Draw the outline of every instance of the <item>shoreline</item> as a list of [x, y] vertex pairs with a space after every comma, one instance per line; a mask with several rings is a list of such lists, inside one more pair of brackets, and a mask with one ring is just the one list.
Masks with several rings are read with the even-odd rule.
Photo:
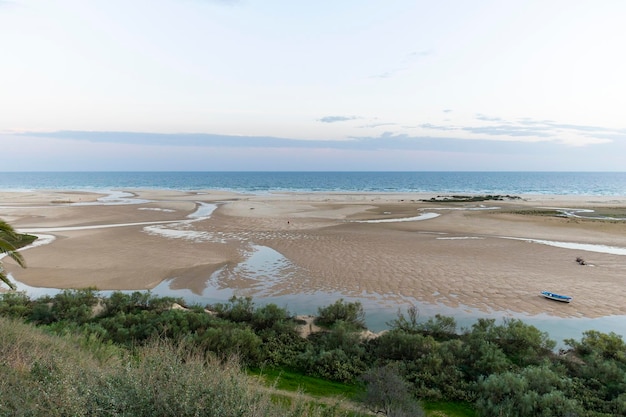
[[[622, 254], [583, 251], [582, 244], [626, 248], [626, 222], [519, 213], [551, 207], [592, 208], [622, 213], [626, 208], [626, 197], [522, 195], [522, 199], [463, 203], [422, 202], [436, 193], [281, 193], [259, 195], [219, 191], [131, 190], [124, 201], [98, 201], [102, 194], [71, 191], [0, 192], [0, 217], [19, 230], [38, 229], [55, 236], [53, 243], [29, 249], [24, 253], [28, 269], [19, 269], [9, 260], [2, 260], [9, 273], [17, 280], [33, 287], [72, 288], [95, 286], [102, 290], [151, 290], [170, 279], [174, 289], [185, 289], [196, 295], [212, 289], [230, 289], [249, 295], [289, 296], [319, 293], [397, 300], [399, 307], [409, 300], [444, 309], [472, 308], [478, 311], [551, 316], [557, 318], [593, 318], [626, 315], [626, 306], [611, 302], [606, 293], [622, 299], [626, 294], [623, 284], [626, 260]], [[574, 296], [571, 306], [554, 305], [538, 296], [541, 289]], [[259, 260], [244, 264], [253, 255], [253, 245], [271, 250], [274, 258], [268, 265]], [[192, 217], [201, 203], [217, 205], [209, 216]], [[535, 241], [570, 242], [581, 246], [571, 248], [543, 245]], [[420, 220], [400, 221], [434, 211], [438, 216]], [[574, 260], [582, 256], [588, 265], [582, 266]]]

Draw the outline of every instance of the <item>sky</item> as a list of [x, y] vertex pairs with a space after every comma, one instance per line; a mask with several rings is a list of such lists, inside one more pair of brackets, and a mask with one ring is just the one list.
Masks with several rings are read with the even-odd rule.
[[626, 2], [619, 0], [472, 0], [375, 0], [307, 1], [273, 0], [0, 0], [0, 148], [3, 154], [1, 171], [521, 171], [626, 171], [626, 24]]

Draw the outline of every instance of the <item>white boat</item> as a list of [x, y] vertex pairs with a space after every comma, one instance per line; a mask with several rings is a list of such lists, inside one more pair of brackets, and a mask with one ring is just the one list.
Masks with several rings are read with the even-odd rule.
[[567, 302], [567, 303], [571, 302], [572, 298], [571, 296], [563, 295], [554, 293], [547, 291], [542, 291], [540, 294], [546, 298], [562, 302]]

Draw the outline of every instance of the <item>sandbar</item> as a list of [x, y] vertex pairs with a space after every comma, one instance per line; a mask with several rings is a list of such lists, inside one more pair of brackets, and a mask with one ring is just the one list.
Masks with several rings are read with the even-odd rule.
[[[53, 237], [50, 243], [24, 250], [27, 269], [21, 269], [6, 257], [2, 263], [14, 279], [33, 287], [66, 288], [96, 287], [101, 290], [148, 290], [169, 279], [174, 287], [202, 293], [215, 271], [230, 270], [229, 280], [210, 284], [245, 289], [253, 297], [259, 283], [237, 268], [254, 246], [268, 247], [282, 255], [293, 266], [283, 280], [272, 282], [270, 290], [276, 295], [326, 292], [355, 297], [396, 297], [399, 304], [411, 300], [454, 308], [552, 315], [558, 317], [599, 317], [626, 314], [626, 256], [619, 251], [626, 248], [626, 197], [524, 195], [500, 201], [441, 202], [435, 193], [269, 193], [260, 195], [208, 190], [122, 190], [124, 198], [112, 199], [103, 194], [53, 190], [0, 193], [0, 217], [20, 231]], [[569, 295], [575, 300], [567, 305], [539, 297], [541, 289]], [[594, 217], [560, 214], [558, 210], [588, 210]], [[210, 216], [194, 216], [200, 206], [212, 205]], [[550, 242], [567, 242], [569, 247], [560, 247]], [[606, 247], [617, 248], [612, 254], [601, 249]]]

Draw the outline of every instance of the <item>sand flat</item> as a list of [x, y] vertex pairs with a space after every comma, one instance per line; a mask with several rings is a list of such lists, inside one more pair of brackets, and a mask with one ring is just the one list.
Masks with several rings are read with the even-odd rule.
[[[520, 200], [450, 203], [427, 201], [435, 194], [335, 193], [283, 193], [252, 195], [206, 190], [183, 192], [168, 190], [131, 190], [139, 204], [71, 205], [70, 198], [96, 202], [102, 195], [58, 191], [0, 193], [0, 216], [18, 229], [34, 230], [57, 237], [52, 243], [24, 251], [28, 269], [21, 269], [5, 258], [6, 269], [19, 281], [32, 286], [71, 288], [94, 286], [100, 289], [150, 289], [167, 279], [175, 278], [173, 286], [201, 293], [211, 272], [240, 263], [250, 245], [262, 245], [276, 250], [294, 265], [294, 272], [271, 288], [277, 293], [309, 293], [319, 290], [358, 296], [381, 295], [462, 308], [466, 306], [484, 310], [550, 314], [562, 317], [595, 317], [626, 314], [626, 305], [612, 300], [626, 298], [626, 256], [553, 246], [536, 240], [626, 248], [626, 221], [591, 220], [545, 214], [546, 208], [584, 208], [619, 213], [626, 209], [626, 198], [585, 196], [524, 196]], [[553, 303], [537, 295], [543, 289], [574, 296], [572, 304]], [[200, 202], [218, 205], [210, 217], [198, 220], [190, 217]], [[436, 217], [415, 221], [364, 223], [358, 221], [414, 218], [423, 213], [437, 213]], [[227, 284], [244, 288], [251, 283], [243, 276]], [[580, 255], [588, 263], [584, 267], [575, 261]]]

